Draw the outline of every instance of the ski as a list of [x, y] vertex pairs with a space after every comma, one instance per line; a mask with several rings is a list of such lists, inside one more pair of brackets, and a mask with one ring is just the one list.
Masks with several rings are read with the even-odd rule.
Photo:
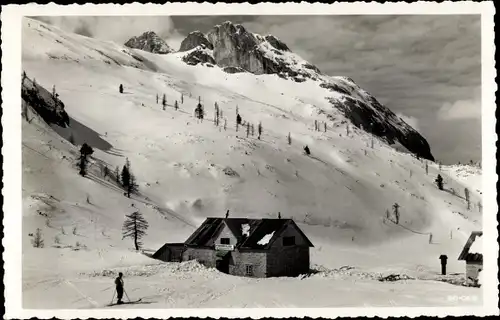
[[132, 301], [122, 302], [121, 304], [115, 303], [108, 304], [107, 306], [115, 306], [120, 305], [131, 304], [138, 303], [142, 301], [142, 298], [137, 300]]

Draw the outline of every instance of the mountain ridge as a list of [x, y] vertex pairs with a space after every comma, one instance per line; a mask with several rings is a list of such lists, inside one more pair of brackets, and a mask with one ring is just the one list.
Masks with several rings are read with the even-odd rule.
[[222, 24], [214, 26], [210, 31], [204, 34], [199, 31], [193, 31], [182, 41], [180, 52], [186, 52], [182, 60], [190, 65], [206, 64], [210, 67], [216, 65], [222, 68], [226, 73], [245, 72], [256, 74], [276, 74], [282, 78], [300, 82], [309, 80], [318, 82], [320, 87], [341, 95], [340, 99], [335, 97], [325, 97], [334, 107], [338, 109], [356, 126], [385, 139], [389, 144], [393, 144], [397, 141], [418, 156], [434, 161], [430, 146], [423, 136], [388, 108], [382, 105], [375, 97], [359, 87], [353, 80], [347, 77], [336, 77], [324, 75], [317, 67], [294, 54], [284, 42], [270, 34], [263, 36], [247, 31], [244, 26], [227, 21]]

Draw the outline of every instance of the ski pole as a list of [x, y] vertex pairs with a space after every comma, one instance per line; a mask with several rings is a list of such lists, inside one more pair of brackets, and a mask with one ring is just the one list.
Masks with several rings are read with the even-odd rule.
[[131, 301], [126, 291], [125, 290], [124, 288], [124, 292], [127, 297], [127, 298], [129, 301], [130, 303]]
[[116, 292], [116, 289], [115, 291], [114, 289], [113, 294], [110, 304], [112, 304], [113, 300], [114, 300], [114, 296]]

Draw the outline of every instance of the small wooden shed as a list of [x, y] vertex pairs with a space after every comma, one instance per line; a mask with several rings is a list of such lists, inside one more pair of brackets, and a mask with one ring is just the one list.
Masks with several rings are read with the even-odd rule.
[[474, 243], [478, 238], [482, 236], [482, 231], [473, 231], [470, 236], [465, 245], [458, 259], [466, 262], [466, 283], [471, 286], [479, 286], [478, 282], [478, 278], [479, 272], [481, 272], [483, 268], [483, 259], [482, 248], [471, 250]]

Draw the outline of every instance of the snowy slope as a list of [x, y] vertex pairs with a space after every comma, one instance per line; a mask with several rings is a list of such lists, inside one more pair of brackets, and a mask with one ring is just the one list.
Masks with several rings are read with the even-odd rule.
[[[324, 99], [327, 90], [310, 81], [300, 83], [283, 79], [276, 75], [226, 74], [219, 67], [190, 66], [181, 61], [184, 53], [157, 55], [68, 33], [35, 20], [25, 19], [23, 26], [23, 70], [47, 90], [54, 85], [72, 121], [69, 129], [51, 128], [39, 119], [23, 123], [23, 282], [25, 307], [66, 308], [103, 306], [111, 297], [111, 279], [104, 270], [125, 270], [127, 290], [131, 296], [148, 297], [150, 303], [138, 307], [257, 306], [350, 306], [364, 303], [376, 305], [439, 305], [460, 303], [445, 299], [450, 294], [480, 293], [475, 289], [438, 282], [439, 254], [448, 254], [449, 273], [464, 273], [464, 264], [456, 260], [471, 230], [481, 229], [481, 213], [474, 206], [468, 211], [462, 195], [465, 187], [471, 190], [471, 204], [481, 200], [480, 171], [465, 173], [445, 167], [440, 170], [447, 190], [456, 189], [457, 193], [437, 190], [434, 180], [439, 171], [436, 164], [429, 162], [429, 175], [425, 171], [425, 163], [398, 151], [375, 137], [374, 149], [370, 147], [372, 136], [351, 125], [346, 137], [347, 120]], [[315, 245], [311, 252], [312, 265], [321, 272], [304, 279], [243, 279], [204, 269], [191, 262], [181, 265], [160, 263], [132, 250], [132, 240], [120, 238], [124, 215], [139, 209], [151, 226], [143, 246], [150, 253], [168, 242], [183, 242], [207, 216], [221, 216], [229, 209], [233, 217], [287, 217], [293, 217]], [[112, 180], [100, 174], [99, 163], [106, 163], [111, 170], [125, 163], [125, 158], [129, 159], [139, 184], [140, 195], [127, 199]], [[90, 177], [79, 177], [75, 162], [79, 148], [64, 140], [72, 134], [78, 138], [76, 144], [88, 141], [94, 148]], [[264, 125], [262, 139], [247, 137], [244, 129], [235, 130], [235, 114], [237, 105], [244, 121]], [[389, 273], [404, 273], [420, 279], [401, 284], [376, 281], [377, 275]], [[217, 128], [212, 121], [215, 101], [220, 106], [227, 121], [227, 129]], [[41, 227], [45, 240], [45, 248], [32, 248], [29, 234]], [[400, 206], [401, 220], [398, 226], [384, 218], [395, 202]], [[205, 107], [205, 121], [199, 122], [192, 115], [199, 96]], [[328, 132], [314, 131], [314, 120], [327, 122]], [[290, 291], [311, 293], [308, 299], [290, 295]], [[168, 109], [162, 110], [161, 97], [166, 94]], [[302, 153], [306, 143], [312, 151], [309, 158]], [[341, 266], [354, 266], [353, 272], [338, 271]], [[346, 292], [351, 292], [338, 300], [328, 298]], [[312, 293], [312, 287], [324, 296], [320, 299]], [[226, 175], [227, 168], [234, 170], [238, 175]], [[179, 110], [172, 109], [175, 99], [179, 102]], [[462, 277], [458, 274], [449, 276], [449, 281]], [[124, 94], [117, 92], [120, 84], [124, 85]], [[286, 140], [290, 131], [292, 144]]]

